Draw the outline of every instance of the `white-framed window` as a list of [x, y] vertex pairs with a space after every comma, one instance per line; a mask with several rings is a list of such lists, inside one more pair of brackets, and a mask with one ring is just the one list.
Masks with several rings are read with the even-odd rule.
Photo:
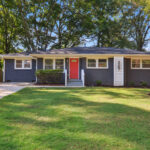
[[15, 69], [32, 69], [32, 60], [27, 60], [29, 59], [25, 60], [27, 59], [24, 60], [20, 59], [16, 59], [15, 62]]
[[44, 69], [62, 69], [62, 71], [65, 67], [65, 63], [64, 59], [55, 59], [49, 58], [51, 59], [47, 58], [45, 59], [44, 60]]
[[150, 69], [150, 58], [149, 60], [145, 59], [143, 60], [142, 61], [142, 68], [145, 69]]
[[96, 68], [96, 59], [88, 59], [88, 60], [87, 64], [88, 62], [87, 67], [90, 68]]
[[139, 59], [132, 59], [132, 65], [131, 63], [132, 67], [132, 68], [136, 69], [140, 69], [141, 65], [141, 60]]
[[108, 59], [106, 58], [97, 58], [99, 59], [88, 58], [87, 61], [87, 68], [92, 69], [108, 69]]
[[55, 69], [64, 69], [64, 59], [56, 59], [55, 62]]
[[108, 63], [107, 65], [107, 59], [98, 59], [98, 67], [101, 68], [107, 68]]
[[53, 69], [53, 59], [45, 59], [45, 69]]
[[131, 69], [150, 69], [150, 59], [132, 59], [131, 62]]
[[16, 61], [15, 65], [16, 63], [15, 68], [18, 69], [22, 69], [23, 67], [23, 61], [21, 60], [14, 60]]

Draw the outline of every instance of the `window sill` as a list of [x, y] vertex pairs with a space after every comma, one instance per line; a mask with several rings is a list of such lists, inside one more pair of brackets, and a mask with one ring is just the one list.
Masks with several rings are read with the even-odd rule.
[[16, 68], [13, 70], [32, 70], [32, 68]]
[[150, 68], [131, 68], [131, 70], [150, 70]]
[[85, 69], [102, 69], [100, 70], [105, 69], [110, 69], [108, 67], [106, 68], [94, 68], [88, 67]]

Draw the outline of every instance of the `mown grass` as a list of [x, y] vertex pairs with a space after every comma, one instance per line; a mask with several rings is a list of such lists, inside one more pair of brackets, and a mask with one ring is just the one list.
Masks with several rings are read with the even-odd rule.
[[120, 88], [105, 88], [90, 88], [72, 89], [54, 88], [26, 88], [15, 94], [5, 97], [0, 100], [0, 150], [150, 150], [150, 96], [147, 94], [150, 93], [150, 89]]

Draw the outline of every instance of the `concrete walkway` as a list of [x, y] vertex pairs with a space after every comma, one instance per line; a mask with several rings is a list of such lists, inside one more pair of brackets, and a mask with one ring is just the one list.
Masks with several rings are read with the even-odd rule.
[[57, 88], [55, 87], [60, 88], [60, 87], [63, 88], [70, 88], [68, 87], [75, 88], [79, 88], [79, 86], [69, 86], [65, 87], [64, 85], [57, 86], [41, 85], [35, 85], [34, 83], [20, 82], [19, 83], [15, 82], [12, 82], [8, 83], [0, 83], [0, 99], [5, 96], [12, 94], [22, 89], [27, 87], [36, 88]]
[[31, 85], [31, 83], [0, 83], [0, 99], [4, 97], [5, 96], [12, 94], [22, 89]]

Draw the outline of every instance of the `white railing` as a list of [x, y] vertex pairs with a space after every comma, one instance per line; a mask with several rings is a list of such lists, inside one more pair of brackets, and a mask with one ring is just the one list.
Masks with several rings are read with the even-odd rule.
[[67, 69], [64, 70], [65, 76], [65, 86], [67, 86]]
[[81, 71], [81, 80], [83, 84], [83, 88], [85, 85], [85, 73], [83, 68]]

